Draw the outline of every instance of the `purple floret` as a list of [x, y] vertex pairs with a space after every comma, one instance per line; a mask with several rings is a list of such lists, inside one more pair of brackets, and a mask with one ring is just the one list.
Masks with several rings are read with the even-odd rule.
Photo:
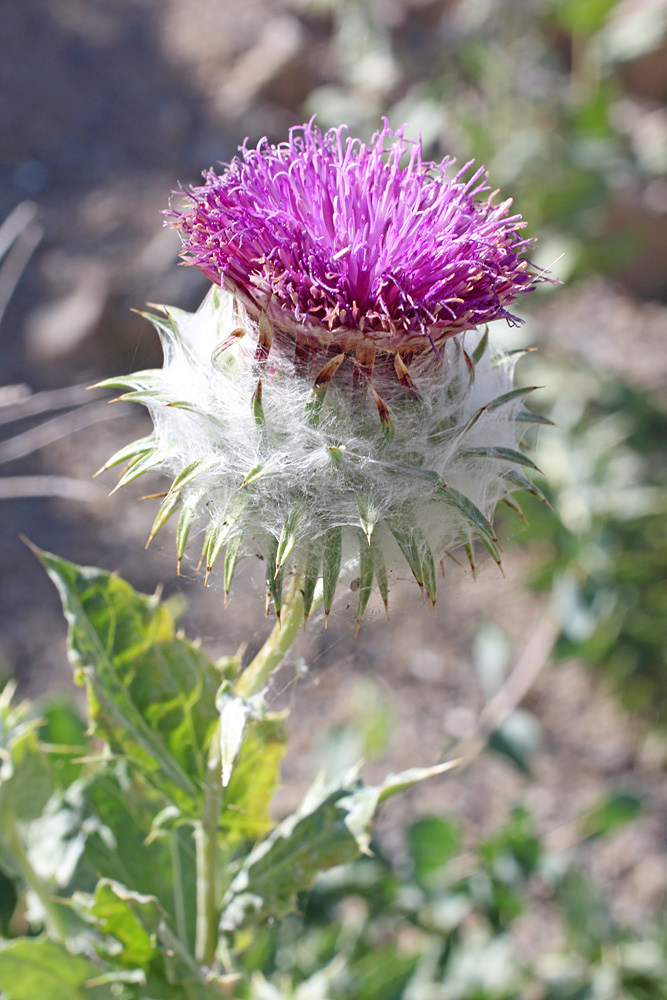
[[446, 337], [500, 317], [516, 322], [506, 306], [542, 279], [523, 255], [532, 242], [520, 238], [521, 216], [508, 214], [511, 199], [494, 206], [483, 167], [463, 179], [473, 164], [468, 164], [452, 178], [445, 173], [454, 161], [424, 162], [420, 143], [405, 140], [403, 130], [393, 132], [386, 123], [367, 145], [347, 135], [345, 126], [323, 133], [312, 123], [291, 130], [289, 141], [273, 146], [263, 139], [254, 150], [244, 145], [223, 174], [205, 173], [205, 184], [189, 191], [191, 202], [184, 211], [170, 210], [166, 215], [182, 235], [184, 257], [216, 283], [225, 286], [256, 314], [264, 309], [282, 329], [339, 344], [347, 349], [371, 340], [380, 350], [439, 343]]

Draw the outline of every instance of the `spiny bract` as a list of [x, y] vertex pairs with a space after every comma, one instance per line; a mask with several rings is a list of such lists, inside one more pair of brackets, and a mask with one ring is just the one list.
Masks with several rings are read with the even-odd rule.
[[259, 327], [231, 295], [214, 286], [195, 315], [169, 308], [148, 317], [161, 335], [165, 357], [164, 368], [101, 383], [126, 390], [121, 398], [144, 403], [153, 417], [155, 433], [122, 449], [103, 467], [129, 462], [118, 485], [125, 485], [145, 472], [160, 470], [175, 475], [153, 525], [151, 537], [178, 511], [177, 550], [179, 566], [193, 523], [207, 521], [202, 554], [207, 578], [224, 549], [224, 588], [227, 595], [239, 556], [256, 553], [265, 560], [268, 592], [279, 615], [284, 574], [293, 569], [302, 574], [306, 615], [311, 609], [319, 582], [328, 615], [341, 571], [358, 579], [358, 621], [362, 620], [374, 584], [388, 601], [388, 570], [403, 562], [434, 605], [436, 597], [436, 566], [461, 544], [474, 571], [474, 540], [480, 540], [500, 566], [500, 551], [490, 517], [500, 499], [516, 506], [510, 494], [520, 489], [537, 490], [523, 475], [534, 463], [518, 445], [528, 424], [539, 419], [523, 406], [530, 389], [512, 388], [513, 357], [492, 352], [487, 334], [474, 333], [465, 347], [458, 337], [446, 343], [442, 360], [430, 351], [413, 360], [409, 370], [399, 354], [374, 365], [372, 382], [355, 359], [341, 353], [305, 371], [282, 350], [271, 351], [270, 358], [260, 362], [263, 340]]

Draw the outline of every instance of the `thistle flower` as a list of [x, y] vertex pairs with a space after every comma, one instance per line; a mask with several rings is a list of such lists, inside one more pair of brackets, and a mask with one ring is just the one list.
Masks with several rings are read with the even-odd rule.
[[128, 461], [119, 487], [151, 469], [174, 476], [157, 514], [150, 537], [178, 510], [177, 551], [179, 568], [193, 524], [205, 524], [202, 558], [207, 578], [223, 552], [225, 600], [239, 556], [255, 553], [265, 560], [268, 597], [280, 617], [284, 577], [293, 571], [303, 593], [306, 618], [319, 594], [328, 615], [340, 575], [355, 576], [360, 624], [375, 585], [387, 606], [391, 569], [405, 567], [435, 607], [437, 565], [461, 545], [474, 572], [477, 539], [500, 565], [500, 547], [490, 520], [499, 500], [519, 509], [511, 494], [522, 489], [538, 492], [523, 473], [534, 464], [519, 446], [527, 425], [540, 420], [523, 406], [529, 390], [512, 387], [513, 357], [494, 352], [481, 325], [500, 317], [516, 323], [506, 306], [544, 277], [530, 268], [519, 215], [508, 215], [510, 200], [495, 206], [480, 168], [464, 181], [471, 164], [450, 178], [451, 161], [424, 163], [420, 147], [384, 126], [367, 147], [338, 129], [323, 134], [312, 124], [293, 130], [287, 143], [244, 148], [221, 176], [209, 171], [204, 186], [191, 190], [186, 210], [165, 213], [182, 235], [185, 256], [214, 282], [195, 315], [165, 307], [148, 316], [163, 340], [164, 368], [102, 383], [127, 389], [122, 398], [144, 403], [153, 416], [154, 434], [119, 451], [103, 468]]

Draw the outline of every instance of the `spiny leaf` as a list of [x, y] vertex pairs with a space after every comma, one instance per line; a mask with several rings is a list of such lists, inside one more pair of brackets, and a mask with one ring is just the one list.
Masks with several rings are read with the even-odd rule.
[[259, 378], [252, 397], [252, 410], [256, 425], [261, 429], [265, 429], [265, 417], [262, 402], [262, 383], [261, 378]]
[[217, 455], [211, 454], [195, 460], [188, 464], [176, 477], [173, 482], [169, 492], [174, 493], [181, 490], [190, 483], [198, 476], [206, 472], [220, 461]]
[[191, 527], [195, 517], [199, 505], [203, 498], [204, 494], [202, 491], [197, 491], [185, 498], [179, 517], [176, 534], [177, 566], [177, 575], [180, 575], [181, 565]]
[[421, 398], [414, 384], [412, 377], [408, 368], [400, 354], [396, 353], [394, 356], [394, 369], [401, 385], [408, 390], [411, 396], [416, 399]]
[[497, 446], [489, 446], [487, 447], [478, 447], [466, 449], [462, 454], [469, 457], [481, 457], [512, 462], [535, 470], [540, 471], [533, 461], [521, 452], [515, 449]]
[[358, 604], [357, 609], [355, 637], [363, 620], [371, 593], [372, 589], [374, 570], [374, 549], [363, 540], [360, 546], [360, 557], [359, 561], [360, 575], [360, 583], [358, 595]]
[[514, 400], [527, 395], [537, 390], [540, 386], [533, 386], [529, 387], [519, 387], [502, 394], [486, 405], [487, 412], [491, 412]]
[[472, 572], [474, 580], [476, 577], [476, 566], [474, 548], [474, 544], [472, 535], [467, 535], [469, 536], [462, 541], [462, 545]]
[[542, 425], [547, 426], [555, 426], [553, 421], [543, 416], [533, 412], [523, 407], [516, 416], [517, 421]]
[[321, 553], [319, 542], [311, 543], [306, 559], [303, 590], [304, 614], [304, 627], [312, 610], [316, 587], [320, 575]]
[[206, 551], [206, 580], [234, 526], [238, 521], [246, 508], [247, 504], [246, 499], [237, 495], [222, 515], [213, 525], [209, 535]]
[[258, 339], [255, 357], [255, 363], [264, 364], [267, 360], [272, 346], [273, 338], [273, 327], [266, 313], [262, 312], [260, 315], [258, 325]]
[[91, 388], [105, 388], [122, 389], [128, 391], [137, 391], [151, 388], [160, 383], [163, 377], [163, 371], [160, 369], [153, 369], [122, 376], [109, 378], [94, 384]]
[[261, 462], [256, 465], [248, 472], [240, 486], [239, 490], [267, 475], [270, 468], [269, 462]]
[[[484, 413], [491, 412], [512, 401], [535, 390], [537, 387], [531, 387], [527, 388], [518, 388], [502, 394], [493, 400], [479, 408], [473, 416], [468, 421], [459, 433], [459, 437], [461, 437], [470, 430]], [[527, 409], [519, 412], [531, 413]], [[522, 419], [518, 415], [516, 419]]]
[[373, 543], [374, 561], [374, 570], [375, 576], [384, 605], [387, 616], [389, 615], [388, 606], [388, 596], [389, 592], [388, 579], [384, 556], [381, 545], [377, 543], [377, 535]]
[[503, 577], [505, 575], [502, 566], [500, 549], [497, 543], [483, 534], [478, 534], [477, 536], [481, 542], [490, 554], [496, 563]]
[[476, 365], [480, 362], [487, 348], [489, 339], [489, 329], [486, 325], [484, 333], [472, 353], [472, 362]]
[[242, 327], [239, 327], [232, 330], [231, 334], [215, 347], [211, 356], [211, 363], [216, 366], [224, 352], [231, 346], [239, 341], [242, 337], [246, 335], [246, 329]]
[[182, 498], [181, 494], [173, 494], [169, 493], [161, 504], [152, 526], [151, 531], [146, 546], [147, 549], [153, 539], [158, 532], [165, 524], [182, 502]]
[[112, 455], [98, 471], [94, 475], [93, 479], [111, 467], [144, 455], [154, 450], [156, 443], [156, 438], [154, 434], [150, 435], [127, 444]]
[[419, 551], [414, 536], [414, 532], [403, 522], [397, 518], [388, 518], [386, 522], [391, 531], [413, 574], [420, 588], [423, 589], [424, 579]]
[[242, 535], [236, 535], [228, 542], [225, 554], [223, 577], [224, 595], [224, 605], [226, 606], [229, 592], [231, 588], [234, 573], [239, 556], [242, 539]]
[[223, 428], [225, 423], [208, 410], [191, 401], [183, 400], [171, 400], [166, 407], [177, 409], [197, 417], [201, 422], [211, 424], [211, 423]]
[[340, 353], [326, 363], [319, 372], [315, 379], [310, 399], [306, 408], [309, 421], [314, 426], [318, 423], [322, 407], [326, 394], [328, 386], [330, 382], [345, 359], [346, 355], [344, 353]]
[[534, 347], [528, 348], [519, 348], [503, 351], [495, 354], [492, 359], [492, 364], [493, 368], [504, 367], [512, 358], [517, 360], [529, 353], [532, 353], [538, 349]]
[[394, 422], [388, 407], [384, 401], [379, 395], [371, 383], [369, 383], [370, 387], [378, 412], [381, 424], [383, 434], [387, 442], [393, 440], [395, 433], [395, 429]]
[[335, 527], [328, 530], [324, 538], [323, 567], [323, 592], [325, 615], [325, 627], [328, 620], [334, 597], [340, 571], [342, 556], [342, 531], [340, 527]]
[[433, 609], [435, 611], [437, 592], [436, 572], [434, 558], [430, 547], [425, 537], [424, 538], [419, 531], [417, 534], [417, 542], [424, 583], [427, 595]]
[[518, 514], [523, 521], [527, 524], [529, 523], [522, 509], [517, 501], [510, 495], [502, 498], [502, 502]]
[[304, 510], [300, 506], [292, 510], [287, 516], [283, 525], [278, 543], [278, 547], [276, 557], [276, 576], [284, 565], [294, 547], [298, 538], [298, 534], [304, 518]]
[[162, 403], [167, 406], [170, 403], [172, 398], [169, 393], [163, 390], [154, 388], [148, 388], [130, 392], [126, 392], [116, 398], [121, 401], [134, 402], [143, 404], [152, 403]]
[[278, 564], [279, 540], [272, 536], [269, 542], [266, 566], [266, 574], [268, 591], [273, 602], [276, 615], [280, 622], [282, 602], [282, 590], [283, 574], [282, 569]]
[[547, 505], [549, 509], [553, 509], [551, 505], [540, 489], [524, 475], [516, 470], [508, 470], [503, 474], [504, 478], [510, 482], [519, 490], [525, 490], [539, 499]]
[[445, 502], [455, 507], [463, 516], [469, 527], [479, 534], [495, 542], [496, 536], [492, 525], [478, 507], [467, 496], [441, 481], [442, 491], [442, 496]]
[[131, 464], [130, 466], [121, 477], [117, 484], [111, 492], [111, 495], [143, 474], [159, 467], [168, 458], [175, 452], [175, 448], [172, 447], [150, 452]]
[[468, 354], [462, 344], [461, 347], [461, 351], [469, 373], [471, 385], [474, 381], [475, 377], [475, 366], [472, 358]]
[[357, 504], [361, 525], [367, 540], [370, 547], [372, 534], [376, 523], [377, 511], [375, 504], [371, 497], [363, 494], [357, 494], [355, 497]]

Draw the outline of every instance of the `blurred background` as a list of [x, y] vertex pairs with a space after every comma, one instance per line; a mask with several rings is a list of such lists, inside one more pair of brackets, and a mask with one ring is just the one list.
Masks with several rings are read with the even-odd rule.
[[360, 1000], [397, 998], [425, 964], [423, 941], [433, 934], [450, 957], [448, 992], [430, 992], [444, 960], [411, 996], [484, 999], [519, 996], [516, 976], [562, 984], [526, 997], [667, 997], [667, 781], [666, 397], [667, 377], [667, 0], [23, 0], [0, 7], [0, 675], [12, 677], [64, 725], [76, 704], [58, 599], [19, 535], [72, 560], [120, 571], [139, 590], [164, 589], [184, 610], [183, 625], [217, 654], [256, 648], [268, 630], [251, 565], [224, 613], [221, 591], [196, 580], [196, 544], [184, 578], [174, 579], [173, 540], [165, 535], [143, 552], [154, 510], [133, 485], [109, 498], [114, 474], [90, 480], [112, 451], [141, 433], [142, 413], [84, 390], [95, 379], [161, 363], [157, 337], [132, 310], [152, 301], [194, 309], [207, 289], [201, 274], [178, 263], [178, 238], [159, 217], [172, 188], [198, 182], [202, 169], [230, 159], [240, 141], [284, 138], [289, 127], [317, 114], [321, 127], [347, 122], [352, 132], [370, 138], [384, 115], [422, 140], [429, 156], [480, 160], [539, 240], [536, 263], [550, 267], [563, 285], [539, 290], [520, 303], [523, 327], [491, 331], [508, 348], [539, 347], [519, 362], [518, 381], [543, 386], [531, 405], [557, 425], [541, 429], [535, 455], [553, 512], [530, 496], [521, 501], [529, 526], [508, 510], [500, 525], [506, 580], [483, 561], [475, 582], [452, 564], [433, 619], [408, 582], [398, 584], [389, 624], [376, 613], [354, 642], [353, 616], [342, 599], [325, 635], [318, 621], [270, 694], [277, 704], [294, 704], [291, 741], [277, 813], [294, 806], [320, 767], [335, 771], [364, 756], [369, 777], [490, 744], [471, 767], [405, 796], [381, 817], [375, 860], [323, 885], [308, 911], [258, 943], [248, 966], [281, 968], [298, 980], [342, 947], [326, 923], [346, 927]]

